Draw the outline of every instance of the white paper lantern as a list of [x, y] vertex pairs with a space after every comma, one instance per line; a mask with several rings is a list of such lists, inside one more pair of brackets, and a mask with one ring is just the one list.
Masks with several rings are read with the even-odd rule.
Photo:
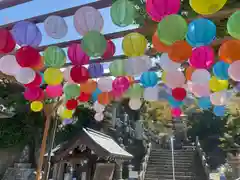
[[12, 76], [15, 76], [20, 69], [21, 67], [18, 63], [14, 55], [7, 55], [3, 56], [0, 60], [0, 71], [4, 73], [5, 74]]
[[105, 110], [105, 106], [101, 104], [97, 101], [95, 101], [93, 107], [93, 108], [97, 113], [101, 113]]
[[103, 92], [108, 92], [112, 91], [112, 87], [113, 79], [109, 77], [104, 77], [100, 78], [97, 82], [98, 86], [99, 87], [97, 88]]
[[133, 110], [137, 110], [141, 108], [142, 102], [140, 99], [137, 99], [133, 98], [129, 100], [129, 107]]
[[30, 68], [20, 68], [15, 77], [17, 81], [21, 83], [22, 84], [28, 84], [32, 82], [35, 78], [36, 74], [34, 70]]

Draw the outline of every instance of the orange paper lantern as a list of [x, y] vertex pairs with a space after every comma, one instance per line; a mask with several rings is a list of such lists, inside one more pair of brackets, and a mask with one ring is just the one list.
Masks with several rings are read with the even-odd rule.
[[177, 41], [171, 46], [170, 47], [168, 53], [170, 59], [175, 62], [179, 63], [183, 63], [184, 62], [190, 58], [192, 54], [192, 47], [185, 41]]
[[240, 41], [238, 40], [229, 40], [225, 42], [224, 42], [219, 49], [219, 50], [218, 54], [220, 59], [227, 63], [231, 63], [237, 60], [240, 60]]
[[35, 66], [31, 68], [34, 69], [36, 71], [41, 71], [44, 67], [44, 57], [42, 56], [41, 55], [39, 63]]
[[156, 31], [152, 37], [152, 43], [155, 50], [159, 52], [168, 52], [170, 47], [170, 46], [167, 45], [160, 41], [157, 35], [157, 33]]
[[87, 82], [80, 84], [81, 92], [88, 93], [86, 94], [91, 94], [96, 90], [97, 86], [97, 82], [91, 79], [90, 78]]
[[133, 77], [131, 76], [126, 76], [126, 77], [128, 80], [130, 85], [134, 84], [135, 81]]
[[98, 102], [103, 105], [106, 105], [110, 103], [113, 98], [113, 97], [111, 92], [104, 92], [98, 95]]
[[190, 81], [191, 81], [192, 74], [195, 70], [196, 69], [190, 66], [186, 69], [185, 75], [186, 79]]

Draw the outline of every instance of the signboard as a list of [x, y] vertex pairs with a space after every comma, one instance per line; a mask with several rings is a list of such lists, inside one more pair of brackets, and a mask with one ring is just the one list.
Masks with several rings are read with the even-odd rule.
[[96, 169], [95, 171], [93, 180], [112, 180], [113, 178], [113, 176], [115, 168], [115, 164], [111, 163], [112, 164], [108, 163], [110, 164], [104, 163], [97, 163], [96, 165]]

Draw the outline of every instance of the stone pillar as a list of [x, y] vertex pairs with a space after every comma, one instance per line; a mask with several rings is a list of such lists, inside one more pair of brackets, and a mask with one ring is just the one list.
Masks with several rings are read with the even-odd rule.
[[122, 177], [123, 165], [123, 161], [119, 160], [116, 160], [116, 164], [115, 175], [115, 179], [118, 180], [123, 180]]
[[57, 178], [57, 180], [63, 180], [64, 178], [64, 167], [65, 163], [60, 162], [58, 165]]
[[233, 156], [232, 154], [228, 154], [228, 161], [232, 168], [233, 172], [233, 177], [235, 178], [239, 178], [240, 176], [240, 154], [239, 152], [237, 156]]

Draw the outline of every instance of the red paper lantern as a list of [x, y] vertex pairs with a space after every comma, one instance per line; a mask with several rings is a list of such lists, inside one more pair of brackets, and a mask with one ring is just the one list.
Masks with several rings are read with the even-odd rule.
[[78, 105], [78, 101], [74, 99], [71, 99], [66, 102], [66, 107], [68, 110], [72, 110], [76, 109]]
[[33, 87], [37, 87], [41, 85], [42, 81], [42, 78], [40, 74], [38, 73], [37, 72], [35, 78], [31, 83], [28, 84], [24, 84], [24, 86], [29, 88]]
[[86, 94], [88, 93], [81, 92], [79, 97], [78, 98], [79, 101], [84, 102], [88, 102], [91, 97], [91, 94]]
[[114, 53], [115, 55], [116, 48], [114, 43], [110, 40], [107, 41], [107, 46], [106, 50], [102, 56], [103, 59], [108, 59], [112, 57], [113, 57]]
[[26, 46], [22, 47], [16, 51], [16, 59], [20, 66], [23, 67], [34, 67], [40, 64], [41, 58], [40, 54], [39, 54], [38, 50], [37, 50], [30, 46]]
[[185, 99], [183, 98], [185, 98], [187, 94], [185, 89], [183, 88], [176, 88], [172, 90], [172, 95], [176, 100], [181, 101]]
[[72, 68], [70, 72], [71, 79], [76, 83], [82, 83], [86, 82], [89, 78], [89, 74], [87, 68], [86, 68], [82, 66], [76, 66], [72, 67]]
[[13, 51], [16, 45], [16, 43], [12, 36], [12, 35], [8, 30], [4, 29], [0, 29], [0, 53], [9, 53]]

